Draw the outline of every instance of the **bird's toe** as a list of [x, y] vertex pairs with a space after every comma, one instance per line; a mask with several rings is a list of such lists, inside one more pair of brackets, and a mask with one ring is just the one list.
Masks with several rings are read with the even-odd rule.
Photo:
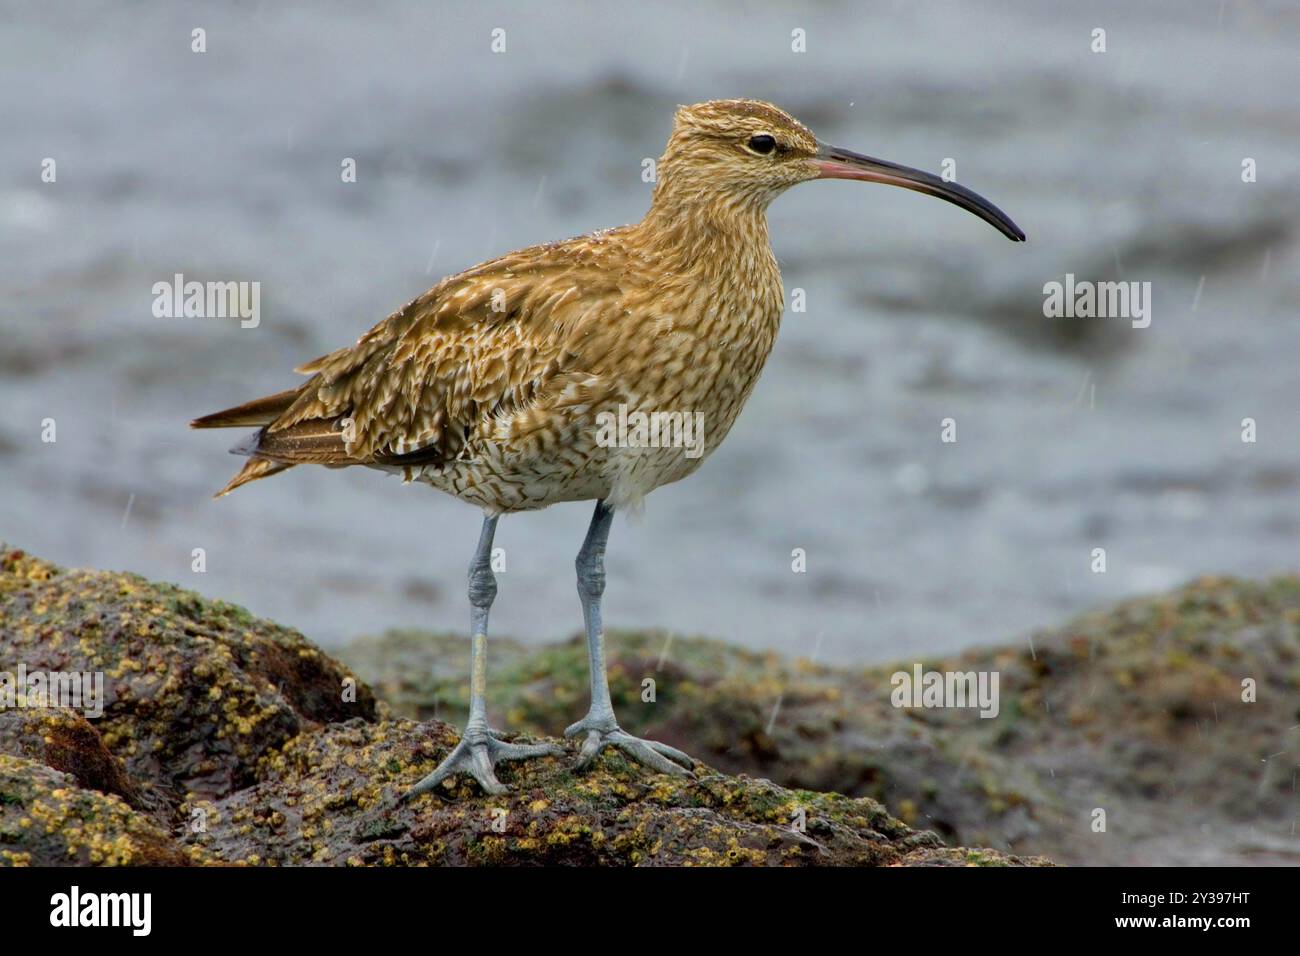
[[690, 770], [694, 769], [696, 761], [686, 753], [663, 743], [655, 741], [644, 741], [647, 745], [660, 754]]
[[500, 740], [501, 734], [481, 728], [467, 729], [461, 740], [436, 769], [407, 791], [399, 800], [404, 801], [431, 790], [456, 773], [468, 773], [487, 794], [498, 795], [506, 793], [510, 789], [495, 776], [495, 767], [499, 762], [523, 760], [547, 756], [562, 756], [565, 751], [554, 745], [545, 743], [537, 744], [510, 743]]
[[611, 730], [588, 729], [586, 738], [574, 766], [574, 770], [584, 770], [590, 767], [599, 753], [608, 746], [613, 746], [635, 761], [658, 772], [691, 778], [696, 761], [688, 755], [668, 745], [655, 741], [641, 739], [626, 733], [615, 725]]
[[601, 734], [594, 730], [589, 732], [583, 744], [580, 752], [573, 769], [584, 770], [590, 766], [604, 745]]
[[680, 776], [693, 776], [688, 770], [664, 756], [647, 741], [624, 734], [612, 741], [618, 748], [638, 762], [659, 772]]

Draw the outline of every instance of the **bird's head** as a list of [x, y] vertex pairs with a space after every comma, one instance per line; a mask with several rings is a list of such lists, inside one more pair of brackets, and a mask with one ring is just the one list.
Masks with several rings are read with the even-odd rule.
[[658, 165], [655, 205], [710, 205], [724, 208], [761, 210], [792, 185], [816, 179], [848, 179], [899, 186], [944, 199], [980, 217], [1014, 241], [1023, 241], [1025, 235], [1003, 211], [969, 189], [924, 171], [873, 158], [820, 142], [807, 127], [778, 107], [755, 99], [713, 100], [678, 109], [667, 148]]
[[820, 146], [811, 131], [781, 109], [761, 101], [740, 99], [710, 101], [677, 109], [673, 130], [658, 169], [659, 182], [676, 194], [711, 201], [722, 200], [764, 207], [788, 188], [818, 175], [810, 164]]

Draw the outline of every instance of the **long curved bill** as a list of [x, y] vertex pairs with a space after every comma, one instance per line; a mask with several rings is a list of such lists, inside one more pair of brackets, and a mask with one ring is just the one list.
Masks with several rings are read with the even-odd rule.
[[948, 201], [974, 214], [995, 227], [1012, 241], [1025, 241], [1025, 234], [1010, 218], [995, 205], [976, 193], [958, 184], [920, 170], [862, 155], [846, 149], [822, 145], [812, 163], [819, 171], [819, 178], [859, 180], [903, 187]]

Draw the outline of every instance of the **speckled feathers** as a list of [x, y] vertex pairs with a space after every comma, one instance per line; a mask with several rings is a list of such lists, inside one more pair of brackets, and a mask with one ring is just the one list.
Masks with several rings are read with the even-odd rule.
[[[220, 493], [299, 464], [375, 467], [420, 480], [494, 512], [539, 508], [558, 501], [601, 497], [631, 503], [656, 487], [691, 473], [726, 434], [753, 386], [775, 339], [783, 304], [779, 273], [768, 242], [765, 207], [782, 190], [815, 174], [800, 158], [816, 150], [813, 135], [781, 110], [757, 101], [732, 99], [679, 109], [648, 214], [640, 224], [519, 250], [447, 278], [370, 329], [357, 342], [299, 367], [309, 377], [300, 387], [197, 420], [195, 427], [260, 426], [245, 467]], [[610, 448], [598, 443], [597, 415], [619, 408], [703, 413], [705, 454], [690, 459], [681, 448]], [[778, 138], [780, 156], [758, 157], [745, 144], [759, 132]]]

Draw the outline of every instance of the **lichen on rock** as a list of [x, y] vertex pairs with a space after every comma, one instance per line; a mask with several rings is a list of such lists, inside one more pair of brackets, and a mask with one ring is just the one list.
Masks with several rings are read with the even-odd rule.
[[108, 865], [187, 865], [194, 857], [177, 843], [170, 832], [153, 818], [132, 808], [119, 796], [81, 787], [74, 777], [36, 761], [0, 753], [0, 865], [25, 866]]
[[[251, 769], [257, 757], [318, 723], [375, 715], [373, 694], [350, 673], [295, 631], [253, 617], [241, 608], [167, 584], [153, 583], [134, 575], [64, 569], [14, 549], [0, 549], [0, 636], [4, 662], [23, 662], [28, 671], [102, 673], [105, 684], [104, 714], [94, 724], [107, 749], [120, 758], [139, 788], [174, 806], [187, 791], [218, 797], [252, 782]], [[355, 683], [355, 700], [345, 700], [345, 680]]]
[[352, 721], [299, 737], [261, 762], [258, 783], [204, 808], [210, 816], [209, 832], [187, 839], [232, 863], [380, 865], [871, 865], [950, 863], [1013, 864], [1023, 861], [990, 850], [953, 858], [934, 833], [912, 830], [871, 799], [785, 789], [765, 780], [728, 776], [704, 767], [691, 779], [649, 773], [615, 754], [602, 757], [590, 773], [571, 773], [571, 755], [507, 765], [498, 771], [511, 792], [501, 796], [485, 796], [471, 780], [456, 777], [437, 791], [403, 804], [395, 799], [447, 754], [458, 738], [454, 730], [437, 720], [420, 724], [400, 718], [373, 723]]
[[946, 846], [934, 833], [910, 828], [873, 799], [791, 788], [702, 765], [690, 779], [654, 774], [607, 751], [587, 773], [571, 772], [573, 753], [501, 767], [510, 794], [494, 798], [460, 776], [408, 803], [396, 799], [443, 758], [458, 739], [455, 729], [435, 718], [421, 722], [389, 714], [366, 685], [296, 632], [255, 618], [236, 607], [133, 575], [65, 570], [12, 549], [0, 549], [0, 663], [22, 661], [29, 670], [102, 671], [107, 679], [103, 716], [96, 719], [42, 705], [0, 712], [0, 863], [18, 865], [536, 865], [1014, 865], [1046, 861]]
[[[607, 641], [611, 694], [627, 731], [676, 745], [726, 772], [771, 778], [787, 787], [873, 797], [910, 825], [936, 829], [946, 840], [1082, 864], [1294, 862], [1294, 758], [1288, 755], [1300, 709], [1300, 577], [1285, 575], [1261, 582], [1208, 576], [1167, 594], [1129, 600], [1011, 643], [920, 662], [927, 671], [996, 673], [1000, 679], [1000, 711], [992, 720], [961, 708], [897, 708], [891, 703], [891, 675], [918, 662], [842, 668], [746, 650], [719, 641], [660, 632], [611, 631]], [[402, 716], [460, 721], [467, 705], [467, 640], [457, 635], [395, 631], [361, 639], [338, 651]], [[586, 655], [581, 639], [532, 647], [498, 638], [492, 643], [493, 678], [488, 687], [488, 707], [510, 728], [536, 735], [555, 731], [581, 716], [585, 707]], [[1109, 809], [1110, 837], [1091, 831], [1092, 811]], [[646, 680], [655, 682], [654, 701], [643, 700]]]

